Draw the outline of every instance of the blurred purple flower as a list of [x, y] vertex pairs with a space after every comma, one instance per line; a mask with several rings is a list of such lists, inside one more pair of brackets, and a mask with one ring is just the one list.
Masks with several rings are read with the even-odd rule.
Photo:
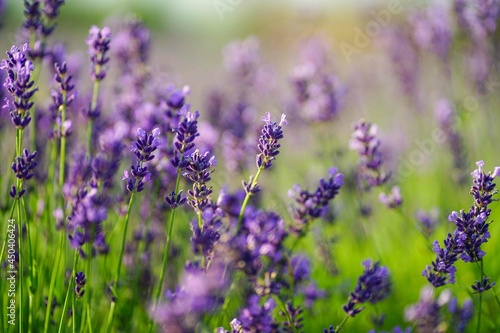
[[380, 148], [380, 141], [377, 137], [378, 128], [376, 125], [363, 121], [359, 121], [353, 125], [354, 130], [349, 143], [350, 148], [357, 151], [360, 157], [359, 168], [359, 175], [361, 184], [357, 186], [362, 186], [362, 190], [368, 190], [375, 186], [379, 186], [386, 183], [389, 179], [390, 175], [383, 172], [381, 168], [383, 161], [383, 157]]
[[245, 308], [241, 310], [240, 314], [238, 317], [241, 322], [243, 328], [243, 332], [248, 333], [271, 333], [273, 330], [273, 318], [272, 313], [276, 305], [273, 299], [270, 298], [264, 302], [264, 303], [261, 307], [260, 302], [260, 298], [256, 295], [252, 295], [248, 300]]
[[293, 208], [293, 216], [296, 222], [292, 227], [293, 232], [298, 235], [304, 235], [312, 220], [323, 216], [331, 200], [333, 200], [338, 193], [343, 184], [343, 174], [339, 173], [338, 172], [337, 168], [333, 167], [329, 170], [329, 179], [321, 179], [318, 188], [312, 193], [306, 190], [302, 190], [299, 185], [295, 185], [293, 189], [289, 191], [289, 196], [294, 197], [296, 205]]
[[105, 78], [106, 74], [106, 70], [105, 66], [109, 61], [110, 59], [107, 54], [110, 48], [111, 36], [110, 30], [107, 26], [101, 29], [96, 26], [92, 26], [89, 32], [87, 40], [88, 49], [88, 53], [90, 57], [91, 65], [91, 71], [92, 77], [94, 81], [100, 81]]
[[435, 4], [437, 5], [429, 6], [414, 13], [410, 18], [410, 25], [412, 26], [413, 34], [413, 38], [418, 46], [424, 51], [430, 51], [437, 55], [443, 62], [447, 62], [449, 56], [453, 35], [451, 28], [451, 21], [448, 10], [443, 4]]
[[33, 105], [32, 97], [39, 88], [33, 88], [35, 82], [32, 80], [33, 64], [27, 57], [29, 50], [28, 45], [24, 44], [21, 50], [14, 45], [7, 53], [8, 58], [1, 61], [0, 65], [0, 69], [5, 71], [7, 76], [3, 85], [7, 91], [12, 97], [12, 101], [6, 98], [3, 108], [7, 109], [10, 113], [12, 121], [16, 128], [24, 129], [29, 123], [31, 119], [29, 111]]
[[393, 186], [390, 193], [389, 194], [381, 193], [380, 193], [379, 197], [379, 201], [387, 207], [392, 209], [400, 207], [403, 201], [401, 195], [400, 191], [399, 186]]

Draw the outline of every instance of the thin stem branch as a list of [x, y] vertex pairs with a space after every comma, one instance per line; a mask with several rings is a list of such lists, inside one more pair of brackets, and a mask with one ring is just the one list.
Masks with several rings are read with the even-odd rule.
[[238, 218], [237, 232], [240, 229], [244, 214], [247, 205], [252, 194], [252, 190], [254, 189], [257, 184], [258, 178], [259, 178], [261, 173], [264, 169], [263, 167], [259, 167], [257, 172], [250, 185], [250, 190], [248, 190], [244, 199], [242, 205]]
[[[162, 265], [160, 275], [157, 286], [156, 291], [154, 295], [154, 301], [152, 310], [153, 314], [156, 309], [160, 297], [167, 265], [168, 261], [170, 247], [172, 235], [173, 226], [175, 218], [176, 209], [172, 209], [169, 218], [168, 226], [167, 241], [166, 246], [164, 250], [162, 261]], [[181, 175], [181, 170], [177, 168], [177, 175], [175, 189], [175, 194], [177, 195], [179, 191]], [[149, 327], [149, 332], [153, 332], [152, 331], [154, 324], [151, 319]]]
[[[116, 272], [115, 278], [113, 282], [113, 288], [116, 288], [118, 284], [120, 276], [123, 256], [124, 251], [128, 226], [130, 215], [131, 209], [134, 201], [135, 195], [135, 189], [131, 194], [124, 222], [124, 226], [122, 234], [122, 237]], [[113, 324], [116, 305], [116, 300], [113, 300], [111, 306], [110, 312], [108, 318], [106, 332], [109, 332], [111, 329]]]

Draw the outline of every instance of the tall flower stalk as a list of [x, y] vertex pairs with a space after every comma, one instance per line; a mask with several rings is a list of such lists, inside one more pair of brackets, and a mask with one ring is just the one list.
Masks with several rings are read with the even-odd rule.
[[[182, 193], [179, 189], [182, 172], [189, 164], [185, 155], [194, 148], [194, 139], [199, 136], [198, 125], [199, 112], [191, 113], [185, 107], [179, 111], [183, 117], [176, 128], [174, 130], [176, 134], [174, 145], [174, 155], [169, 162], [176, 168], [177, 173], [174, 191], [164, 198], [171, 209], [168, 224], [167, 239], [167, 243], [163, 253], [161, 271], [157, 286], [153, 296], [153, 304], [152, 311], [154, 314], [159, 301], [162, 289], [170, 250], [173, 226], [175, 219], [175, 215], [177, 208], [186, 202], [186, 199], [182, 197]], [[153, 331], [153, 321], [150, 322], [149, 332]]]
[[131, 166], [130, 172], [126, 170], [123, 178], [126, 182], [126, 188], [131, 193], [125, 218], [122, 233], [120, 250], [118, 258], [117, 266], [111, 292], [113, 293], [111, 307], [107, 322], [106, 331], [110, 333], [113, 323], [117, 297], [115, 295], [116, 290], [120, 277], [128, 225], [131, 211], [135, 198], [135, 194], [144, 190], [145, 182], [149, 181], [151, 177], [148, 167], [144, 164], [154, 158], [153, 152], [157, 149], [160, 143], [158, 137], [161, 131], [156, 127], [151, 134], [146, 133], [142, 128], [137, 129], [137, 140], [131, 144], [131, 150], [135, 156], [136, 160], [136, 164]]
[[484, 161], [479, 161], [475, 164], [479, 167], [472, 172], [473, 182], [470, 192], [474, 199], [474, 203], [470, 208], [468, 212], [462, 210], [459, 212], [453, 211], [450, 215], [448, 219], [457, 226], [453, 234], [449, 233], [444, 241], [444, 247], [441, 247], [438, 241], [434, 241], [434, 251], [436, 254], [436, 258], [422, 273], [432, 285], [436, 288], [443, 286], [449, 283], [454, 284], [456, 270], [455, 263], [460, 259], [464, 262], [468, 262], [477, 263], [480, 269], [480, 280], [471, 286], [474, 292], [479, 294], [479, 301], [477, 325], [476, 332], [480, 332], [482, 309], [482, 293], [492, 288], [493, 285], [485, 275], [483, 267], [483, 257], [487, 253], [480, 247], [490, 239], [489, 225], [492, 221], [488, 220], [492, 210], [488, 207], [495, 199], [492, 197], [497, 194], [496, 185], [493, 181], [495, 177], [500, 176], [500, 167], [496, 167], [493, 172], [485, 173], [483, 169], [484, 165]]
[[265, 124], [261, 131], [261, 135], [259, 141], [258, 148], [260, 152], [257, 156], [256, 162], [258, 170], [254, 177], [250, 177], [249, 183], [243, 182], [243, 184], [246, 194], [242, 204], [238, 218], [237, 231], [240, 229], [246, 208], [251, 196], [259, 192], [260, 188], [257, 183], [262, 171], [268, 169], [272, 166], [272, 161], [275, 160], [281, 146], [278, 141], [284, 137], [283, 135], [282, 126], [287, 123], [285, 114], [282, 114], [281, 119], [279, 123], [271, 121], [270, 113], [266, 113], [266, 116], [262, 117], [262, 120]]
[[94, 82], [93, 87], [91, 102], [86, 114], [89, 119], [87, 130], [87, 157], [93, 156], [92, 142], [94, 133], [93, 129], [95, 120], [100, 114], [99, 99], [100, 83], [106, 76], [106, 65], [110, 59], [107, 55], [110, 47], [111, 37], [110, 29], [107, 27], [100, 29], [96, 26], [92, 26], [87, 39], [88, 51], [91, 63], [91, 75]]
[[[19, 273], [20, 281], [19, 285], [20, 299], [20, 309], [19, 322], [21, 332], [23, 325], [23, 298], [24, 292], [23, 271], [24, 273], [23, 260], [24, 256], [23, 252], [22, 221], [22, 198], [26, 191], [24, 187], [24, 182], [30, 179], [34, 176], [33, 170], [37, 164], [35, 160], [37, 156], [37, 152], [30, 153], [27, 149], [22, 150], [23, 133], [25, 128], [28, 126], [31, 120], [30, 111], [33, 105], [33, 96], [37, 89], [33, 87], [35, 82], [32, 80], [33, 64], [27, 57], [29, 49], [26, 43], [21, 50], [14, 45], [7, 54], [8, 58], [3, 60], [0, 64], [0, 69], [5, 71], [7, 74], [4, 84], [5, 89], [12, 95], [12, 101], [7, 98], [3, 107], [9, 111], [12, 122], [16, 128], [16, 137], [15, 144], [16, 158], [12, 165], [12, 169], [16, 177], [16, 185], [11, 186], [10, 195], [14, 200], [13, 207], [17, 206], [19, 266]], [[31, 249], [29, 222], [27, 221], [28, 256], [29, 268], [29, 276], [33, 284], [29, 291], [31, 296], [36, 288], [36, 280], [33, 267], [34, 266]], [[31, 314], [32, 306], [32, 302], [30, 302], [29, 310]]]

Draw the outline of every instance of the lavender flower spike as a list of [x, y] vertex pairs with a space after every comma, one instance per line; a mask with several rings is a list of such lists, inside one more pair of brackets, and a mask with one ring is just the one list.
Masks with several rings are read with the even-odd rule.
[[8, 92], [12, 95], [13, 101], [5, 98], [5, 103], [3, 107], [7, 109], [10, 113], [12, 121], [16, 128], [23, 129], [28, 125], [31, 119], [29, 111], [33, 105], [32, 98], [34, 94], [38, 89], [33, 87], [34, 81], [32, 80], [33, 64], [27, 57], [29, 50], [28, 45], [24, 44], [21, 50], [14, 45], [7, 53], [8, 59], [4, 59], [0, 64], [0, 68], [6, 72], [7, 76], [3, 85]]
[[344, 305], [343, 309], [349, 316], [354, 317], [364, 309], [364, 307], [356, 308], [356, 305], [368, 302], [374, 304], [386, 298], [390, 292], [391, 286], [388, 269], [384, 266], [381, 266], [379, 262], [372, 263], [371, 259], [363, 262], [365, 269], [364, 274], [359, 277], [357, 285], [354, 291], [350, 293], [348, 304]]
[[286, 115], [282, 114], [279, 124], [275, 122], [271, 121], [270, 113], [266, 113], [266, 116], [262, 117], [262, 121], [266, 123], [265, 124], [262, 130], [262, 134], [260, 138], [258, 147], [261, 153], [257, 155], [257, 164], [258, 168], [269, 169], [272, 165], [272, 160], [274, 160], [279, 153], [280, 143], [279, 145], [278, 140], [283, 138], [282, 125], [287, 124]]
[[92, 26], [89, 32], [87, 40], [88, 50], [92, 67], [91, 66], [91, 71], [92, 77], [94, 81], [100, 81], [106, 77], [106, 71], [104, 65], [108, 63], [109, 59], [107, 56], [107, 52], [109, 51], [109, 47], [111, 40], [111, 35], [109, 27], [105, 27], [100, 29], [96, 26]]
[[368, 190], [375, 186], [379, 186], [387, 182], [390, 176], [381, 170], [383, 159], [380, 149], [380, 140], [376, 137], [378, 130], [377, 126], [367, 122], [361, 121], [354, 125], [354, 130], [349, 144], [351, 149], [356, 150], [360, 156], [359, 170], [360, 180], [364, 182], [364, 189]]
[[141, 192], [144, 188], [144, 183], [150, 180], [151, 175], [147, 166], [143, 166], [144, 162], [150, 161], [155, 157], [152, 154], [158, 147], [160, 143], [158, 137], [161, 131], [157, 128], [154, 129], [151, 134], [146, 133], [143, 129], [139, 128], [137, 131], [137, 140], [131, 144], [131, 150], [134, 154], [137, 160], [136, 165], [131, 165], [130, 174], [128, 170], [124, 170], [124, 177], [121, 179], [127, 181], [126, 189], [132, 192]]

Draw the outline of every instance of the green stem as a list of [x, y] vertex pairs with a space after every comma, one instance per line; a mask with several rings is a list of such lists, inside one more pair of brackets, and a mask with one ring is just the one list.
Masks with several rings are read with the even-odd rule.
[[[173, 226], [175, 218], [176, 209], [172, 209], [169, 218], [167, 238], [167, 243], [163, 254], [161, 270], [159, 279], [154, 297], [154, 301], [152, 310], [152, 314], [155, 311], [160, 298], [162, 288], [167, 264], [168, 262], [169, 252], [172, 235]], [[181, 175], [181, 170], [177, 168], [177, 175], [175, 187], [175, 194], [177, 195], [179, 191]], [[149, 332], [152, 332], [154, 324], [151, 319], [149, 328]]]
[[294, 333], [298, 333], [298, 332], [297, 328], [296, 328], [292, 318], [291, 318], [290, 314], [287, 310], [285, 305], [281, 299], [276, 295], [273, 294], [272, 296], [280, 307], [282, 308], [282, 310], [286, 317], [288, 322]]
[[[23, 298], [24, 294], [23, 277], [24, 266], [23, 263], [24, 255], [22, 250], [23, 246], [22, 233], [21, 206], [19, 201], [17, 205], [18, 225], [18, 249], [19, 271], [19, 291], [20, 295], [19, 310], [20, 308], [19, 315], [19, 332], [24, 332], [23, 327]], [[18, 188], [19, 189], [21, 188], [21, 184]]]
[[252, 189], [254, 189], [257, 184], [258, 179], [261, 173], [264, 169], [263, 167], [259, 167], [258, 171], [257, 172], [250, 185], [250, 191], [247, 191], [246, 195], [242, 204], [242, 205], [238, 218], [237, 232], [240, 229], [245, 210], [251, 196]]
[[[0, 263], [1, 261], [2, 263], [5, 252], [5, 248], [6, 250], [8, 236], [6, 234], [6, 236], [4, 239], [0, 253]], [[17, 200], [14, 200], [10, 211], [9, 220], [12, 220], [16, 206]], [[0, 322], [2, 330], [3, 332], [4, 330], [4, 325], [3, 316], [1, 316]], [[1, 288], [3, 285], [2, 283], [2, 286], [0, 286]]]
[[47, 306], [45, 316], [44, 328], [43, 332], [46, 333], [48, 332], [48, 330], [52, 305], [52, 301], [56, 279], [60, 264], [61, 258], [61, 249], [64, 243], [64, 231], [60, 231], [60, 245], [56, 251], [56, 255], [55, 264], [52, 270], [49, 288], [48, 298], [47, 302]]
[[63, 133], [63, 127], [66, 120], [66, 111], [67, 95], [66, 91], [62, 91], [62, 104], [60, 108], [61, 110], [61, 138], [60, 153], [59, 176], [59, 186], [61, 190], [64, 184], [65, 174], [66, 147], [67, 142], [66, 137], [66, 133]]
[[[65, 317], [69, 299], [71, 292], [73, 283], [75, 276], [76, 269], [78, 258], [78, 251], [74, 251], [74, 257], [72, 271], [70, 281], [69, 281], [67, 290], [61, 315], [61, 320], [60, 318], [58, 333], [61, 333]], [[74, 320], [75, 313], [72, 314], [73, 320]]]
[[[131, 193], [131, 194], [124, 222], [124, 227], [122, 235], [121, 245], [118, 259], [117, 268], [116, 274], [113, 283], [113, 287], [116, 288], [120, 277], [121, 268], [123, 255], [125, 247], [126, 236], [127, 232], [131, 209], [134, 201], [135, 195], [135, 191]], [[111, 306], [110, 312], [108, 317], [107, 324], [106, 332], [110, 332], [113, 324], [116, 304], [116, 300], [113, 300]]]
[[[86, 261], [86, 271], [87, 289], [84, 296], [84, 301], [83, 314], [80, 327], [80, 332], [84, 332], [85, 323], [85, 319], [90, 325], [89, 330], [92, 331], [91, 324], [91, 295], [92, 289], [90, 286], [92, 279], [92, 274], [91, 257], [89, 254]], [[87, 245], [87, 253], [91, 254], [92, 246], [89, 242]]]
[[[50, 162], [48, 168], [48, 178], [46, 202], [46, 211], [44, 212], [46, 216], [48, 234], [49, 238], [49, 242], [51, 242], [53, 238], [53, 219], [51, 215], [50, 217], [50, 212], [53, 212], [54, 208], [52, 205], [52, 199], [54, 198], [55, 176], [55, 167], [57, 159], [57, 142], [54, 140], [52, 143]], [[63, 189], [60, 189], [61, 194]]]
[[[477, 320], [476, 333], [480, 333], [481, 322], [482, 310], [482, 292], [480, 292], [479, 295], [478, 317]], [[483, 277], [484, 279], [484, 274], [483, 259], [481, 258], [480, 262], [481, 276], [480, 280], [482, 283]]]
[[28, 253], [29, 273], [30, 285], [28, 289], [29, 295], [29, 318], [28, 325], [29, 332], [32, 332], [33, 306], [33, 296], [36, 291], [37, 287], [37, 279], [34, 261], [32, 256], [31, 233], [31, 229], [30, 224], [28, 218], [27, 209], [23, 198], [21, 198], [20, 203], [22, 207], [25, 214], [26, 224], [26, 235], [28, 242]]
[[351, 316], [346, 316], [340, 324], [335, 328], [335, 332], [338, 333], [340, 332], [343, 326], [347, 321], [350, 317]]
[[[91, 157], [93, 152], [92, 147], [92, 137], [93, 133], [94, 119], [90, 118], [88, 125], [87, 132], [87, 157]], [[97, 106], [97, 105], [99, 94], [100, 80], [95, 80], [97, 81], [94, 81], [92, 98], [90, 108], [90, 112], [93, 112]], [[96, 68], [96, 73], [98, 70], [98, 68]]]

